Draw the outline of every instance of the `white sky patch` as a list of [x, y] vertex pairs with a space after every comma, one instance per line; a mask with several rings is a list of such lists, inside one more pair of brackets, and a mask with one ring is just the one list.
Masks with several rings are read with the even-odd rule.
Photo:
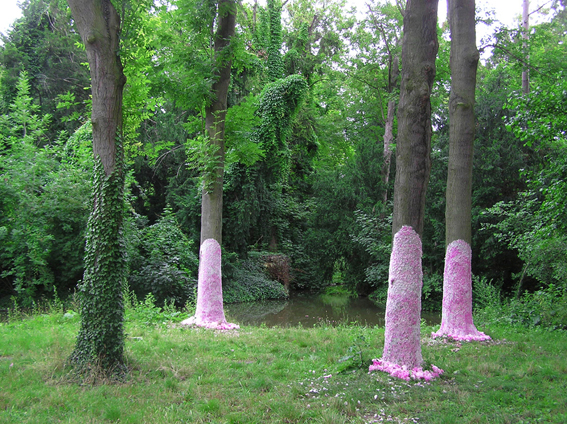
[[[477, 0], [477, 8], [486, 9], [494, 9], [496, 19], [506, 26], [514, 28], [520, 24], [523, 0]], [[2, 5], [0, 9], [0, 32], [6, 34], [12, 24], [17, 18], [21, 17], [21, 11], [18, 5], [21, 0], [1, 0]], [[543, 14], [549, 7], [550, 0], [532, 0], [530, 3], [530, 11], [532, 12], [542, 7], [537, 13], [533, 13], [530, 17], [530, 24], [533, 25], [550, 19]], [[439, 0], [439, 21], [442, 22], [446, 20], [447, 10], [447, 0]], [[359, 13], [367, 10], [367, 0], [347, 0], [347, 3], [357, 7]], [[486, 25], [481, 24], [477, 25], [478, 40], [492, 32], [493, 28], [487, 28]], [[265, 0], [260, 0], [259, 4], [265, 4]]]
[[[0, 32], [6, 35], [7, 32], [10, 26], [17, 18], [21, 17], [21, 10], [18, 5], [19, 0], [2, 0], [2, 5], [0, 9]], [[0, 45], [2, 42], [0, 39]]]

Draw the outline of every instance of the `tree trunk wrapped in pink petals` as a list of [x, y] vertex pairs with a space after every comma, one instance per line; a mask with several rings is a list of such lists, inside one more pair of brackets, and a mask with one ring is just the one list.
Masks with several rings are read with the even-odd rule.
[[221, 247], [215, 239], [207, 239], [202, 244], [200, 250], [197, 302], [196, 312], [195, 316], [183, 321], [181, 324], [186, 325], [193, 325], [213, 329], [224, 330], [239, 329], [238, 325], [227, 322], [224, 314], [222, 290], [221, 255]]
[[420, 368], [423, 362], [420, 341], [421, 298], [422, 280], [422, 248], [421, 237], [424, 225], [425, 198], [431, 167], [431, 108], [430, 97], [436, 72], [435, 63], [438, 49], [437, 30], [437, 18], [438, 0], [408, 0], [403, 14], [402, 71], [398, 112], [398, 132], [396, 152], [396, 174], [394, 188], [392, 224], [393, 244], [390, 265], [388, 295], [386, 309], [385, 341], [382, 360], [376, 360], [374, 366], [399, 378], [409, 377], [409, 370], [416, 370], [416, 375], [422, 372]]
[[473, 322], [472, 311], [472, 283], [471, 264], [472, 250], [468, 243], [462, 240], [455, 240], [447, 247], [445, 262], [442, 314], [442, 321], [440, 329], [431, 335], [434, 337], [443, 336], [447, 336], [456, 340], [469, 341], [479, 341], [491, 339], [485, 334], [477, 330]]
[[419, 235], [409, 226], [403, 226], [394, 236], [393, 247], [390, 261], [389, 282], [385, 321], [385, 343], [382, 360], [412, 369], [421, 366], [422, 362], [420, 339], [422, 272], [421, 258], [422, 254], [422, 244]]

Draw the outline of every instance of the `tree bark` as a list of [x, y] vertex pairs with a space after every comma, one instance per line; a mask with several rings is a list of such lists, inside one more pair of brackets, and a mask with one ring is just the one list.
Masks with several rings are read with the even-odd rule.
[[473, 146], [475, 131], [475, 120], [474, 109], [477, 65], [479, 58], [479, 53], [476, 46], [475, 21], [475, 0], [449, 0], [449, 19], [451, 35], [451, 56], [450, 60], [451, 76], [451, 88], [449, 104], [449, 151], [448, 174], [446, 197], [446, 246], [458, 239], [471, 243], [471, 205]]
[[76, 25], [85, 47], [90, 68], [92, 91], [92, 110], [91, 119], [93, 127], [93, 152], [95, 157], [100, 157], [107, 177], [114, 171], [117, 159], [116, 140], [117, 133], [122, 130], [122, 100], [123, 88], [126, 80], [118, 53], [119, 49], [120, 19], [110, 0], [68, 0]]
[[212, 87], [214, 99], [211, 105], [206, 107], [206, 130], [211, 144], [218, 147], [212, 160], [216, 161], [216, 171], [214, 175], [205, 176], [202, 197], [201, 226], [201, 244], [208, 239], [214, 239], [222, 246], [222, 225], [223, 187], [225, 148], [225, 121], [227, 110], [227, 98], [230, 81], [231, 61], [229, 47], [231, 39], [234, 35], [236, 22], [236, 3], [232, 0], [221, 0], [218, 6], [218, 25], [214, 40], [214, 48], [217, 65], [217, 70], [215, 74], [215, 81]]
[[459, 340], [484, 340], [490, 338], [477, 330], [473, 323], [472, 312], [471, 232], [473, 147], [475, 132], [475, 117], [474, 112], [476, 77], [479, 54], [476, 45], [475, 22], [475, 0], [449, 0], [449, 20], [451, 35], [451, 90], [449, 104], [449, 120], [450, 124], [448, 176], [446, 195], [446, 249], [441, 327], [433, 336], [446, 335]]
[[404, 18], [404, 30], [402, 50], [402, 74], [400, 98], [398, 109], [398, 140], [396, 150], [396, 172], [394, 190], [393, 234], [395, 235], [403, 225], [411, 226], [421, 236], [423, 229], [426, 191], [429, 179], [431, 164], [430, 152], [431, 148], [431, 109], [430, 98], [435, 72], [435, 61], [438, 48], [437, 33], [437, 0], [408, 0]]
[[124, 343], [123, 324], [124, 305], [122, 301], [123, 285], [125, 280], [124, 251], [122, 238], [124, 173], [124, 154], [121, 140], [122, 126], [122, 102], [123, 88], [126, 81], [119, 55], [120, 19], [110, 0], [68, 0], [77, 29], [84, 43], [90, 68], [92, 88], [92, 105], [93, 149], [95, 161], [95, 171], [93, 189], [93, 208], [88, 225], [83, 283], [80, 287], [83, 296], [81, 304], [81, 326], [75, 349], [70, 359], [71, 363], [85, 371], [96, 368], [110, 374], [121, 373], [125, 369], [123, 365], [123, 347]]
[[430, 97], [436, 70], [435, 63], [438, 48], [437, 31], [437, 0], [408, 0], [404, 18], [404, 32], [402, 44], [402, 75], [398, 113], [398, 139], [396, 153], [396, 172], [394, 189], [393, 244], [390, 265], [388, 295], [386, 310], [385, 342], [383, 356], [386, 370], [394, 370], [401, 366], [411, 370], [421, 366], [422, 360], [420, 341], [420, 328], [422, 273], [421, 257], [422, 253], [421, 235], [423, 230], [425, 197], [430, 172], [431, 118]]

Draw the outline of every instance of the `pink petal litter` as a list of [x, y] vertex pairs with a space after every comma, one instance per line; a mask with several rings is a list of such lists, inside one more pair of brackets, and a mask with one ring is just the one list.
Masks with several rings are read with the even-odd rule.
[[432, 364], [432, 370], [424, 370], [420, 367], [415, 367], [410, 369], [406, 366], [402, 366], [398, 364], [378, 359], [374, 359], [372, 364], [369, 368], [369, 372], [378, 371], [386, 372], [387, 373], [394, 377], [402, 379], [406, 381], [415, 380], [423, 380], [428, 382], [443, 374], [445, 371]]

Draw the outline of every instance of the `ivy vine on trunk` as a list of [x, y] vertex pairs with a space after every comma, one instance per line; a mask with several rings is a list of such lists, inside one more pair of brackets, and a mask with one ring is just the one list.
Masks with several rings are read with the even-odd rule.
[[124, 169], [124, 152], [121, 139], [122, 125], [122, 106], [123, 88], [126, 80], [119, 54], [121, 21], [110, 0], [68, 0], [77, 29], [85, 46], [90, 67], [92, 90], [93, 153], [95, 158], [94, 181], [92, 200], [93, 209], [88, 222], [84, 278], [80, 286], [81, 300], [81, 325], [75, 349], [71, 355], [69, 362], [79, 374], [91, 377], [115, 378], [123, 376], [126, 371], [123, 356], [124, 340], [123, 321], [124, 317], [123, 292], [125, 277], [125, 251], [122, 236], [124, 202], [123, 195], [125, 174]]

